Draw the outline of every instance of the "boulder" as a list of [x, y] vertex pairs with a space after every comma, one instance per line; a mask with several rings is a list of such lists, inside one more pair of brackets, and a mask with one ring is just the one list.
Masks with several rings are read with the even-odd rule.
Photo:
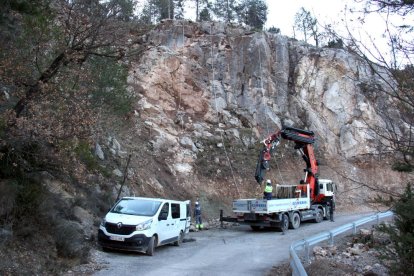
[[105, 159], [103, 150], [102, 150], [101, 146], [97, 143], [95, 145], [95, 155], [98, 156], [99, 159], [103, 160]]

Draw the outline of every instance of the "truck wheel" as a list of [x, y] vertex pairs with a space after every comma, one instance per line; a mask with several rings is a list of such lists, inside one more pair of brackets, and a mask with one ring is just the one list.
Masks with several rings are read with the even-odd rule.
[[182, 244], [184, 237], [184, 235], [182, 231], [181, 230], [177, 241], [174, 242], [175, 247], [176, 246], [180, 246]]
[[292, 217], [292, 222], [290, 222], [289, 227], [291, 229], [295, 229], [299, 228], [301, 221], [300, 222], [300, 217], [298, 213], [294, 213]]
[[283, 214], [283, 225], [281, 225], [281, 229], [284, 233], [285, 232], [288, 230], [289, 226], [289, 219], [287, 215], [285, 214]]
[[323, 213], [321, 209], [318, 209], [316, 212], [316, 216], [314, 220], [316, 223], [320, 223], [323, 219]]
[[150, 239], [146, 253], [147, 255], [152, 256], [154, 255], [154, 252], [156, 244], [156, 237], [154, 236], [153, 235]]
[[259, 226], [254, 226], [252, 225], [250, 226], [253, 231], [258, 231], [262, 228]]

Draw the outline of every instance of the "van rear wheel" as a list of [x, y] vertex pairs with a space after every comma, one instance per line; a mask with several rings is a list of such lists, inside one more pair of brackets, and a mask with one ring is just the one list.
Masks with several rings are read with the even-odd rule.
[[174, 242], [175, 247], [176, 246], [180, 246], [182, 244], [184, 237], [184, 235], [182, 231], [181, 230], [177, 241]]
[[149, 241], [148, 246], [146, 253], [147, 255], [151, 256], [155, 255], [154, 254], [156, 243], [156, 237], [154, 236], [152, 236]]

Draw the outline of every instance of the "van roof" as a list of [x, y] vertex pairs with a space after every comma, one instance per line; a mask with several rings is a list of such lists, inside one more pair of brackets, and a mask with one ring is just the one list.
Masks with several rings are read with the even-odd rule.
[[168, 201], [178, 203], [186, 203], [191, 201], [189, 200], [182, 201], [169, 199], [160, 198], [156, 198], [140, 197], [123, 197], [123, 199], [136, 199], [152, 201], [161, 201], [163, 202]]

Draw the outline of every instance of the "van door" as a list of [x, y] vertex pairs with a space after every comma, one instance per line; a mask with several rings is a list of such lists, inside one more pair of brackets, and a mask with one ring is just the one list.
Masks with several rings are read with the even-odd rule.
[[185, 202], [185, 212], [186, 226], [185, 233], [189, 233], [189, 231], [191, 223], [191, 203], [189, 200]]
[[171, 203], [171, 211], [174, 229], [173, 233], [173, 237], [178, 237], [180, 233], [181, 229], [184, 233], [185, 227], [185, 221], [181, 220], [182, 206], [182, 204], [180, 203]]
[[159, 242], [161, 243], [165, 242], [169, 239], [172, 238], [172, 234], [173, 228], [171, 216], [170, 211], [170, 204], [166, 201], [162, 206], [160, 212], [158, 216], [158, 226], [157, 233], [159, 238]]

